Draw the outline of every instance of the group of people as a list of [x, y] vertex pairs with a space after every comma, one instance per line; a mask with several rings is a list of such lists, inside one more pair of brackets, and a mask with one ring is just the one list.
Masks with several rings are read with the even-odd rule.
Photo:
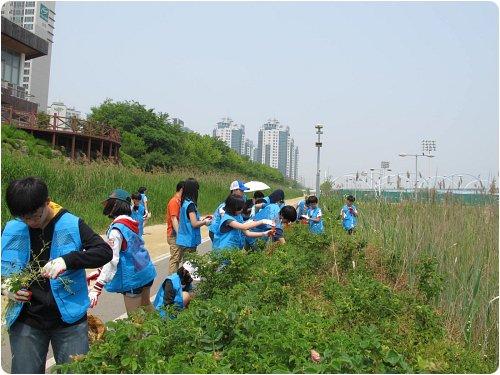
[[[149, 216], [145, 186], [132, 195], [122, 189], [115, 189], [103, 203], [103, 214], [112, 219], [104, 240], [82, 220], [51, 200], [45, 183], [38, 178], [30, 177], [9, 183], [6, 193], [6, 204], [15, 219], [8, 222], [2, 234], [2, 294], [12, 301], [5, 320], [8, 329], [12, 355], [12, 373], [44, 373], [48, 346], [51, 342], [57, 364], [68, 362], [71, 355], [85, 354], [89, 347], [88, 340], [87, 309], [96, 306], [103, 290], [123, 294], [127, 315], [139, 308], [151, 311], [158, 310], [162, 316], [167, 316], [164, 307], [171, 305], [180, 310], [187, 307], [192, 297], [193, 282], [197, 279], [196, 270], [189, 262], [183, 262], [184, 253], [195, 252], [201, 241], [201, 226], [207, 226], [212, 243], [212, 252], [227, 249], [255, 251], [262, 240], [285, 243], [283, 228], [295, 221], [308, 224], [312, 233], [321, 233], [324, 229], [321, 210], [316, 196], [311, 196], [295, 205], [285, 205], [285, 193], [279, 189], [266, 196], [261, 192], [256, 192], [248, 200], [245, 193], [248, 189], [242, 181], [232, 181], [226, 200], [218, 205], [212, 215], [201, 217], [197, 207], [199, 186], [195, 179], [190, 178], [177, 184], [175, 193], [166, 207], [167, 241], [170, 248], [169, 275], [161, 284], [152, 305], [150, 299], [150, 290], [157, 273], [143, 239], [144, 223]], [[40, 265], [42, 279], [18, 290], [12, 290], [8, 278], [29, 266], [34, 260]], [[357, 211], [350, 200], [341, 211], [350, 234], [354, 229]], [[87, 275], [84, 269], [97, 269]]]

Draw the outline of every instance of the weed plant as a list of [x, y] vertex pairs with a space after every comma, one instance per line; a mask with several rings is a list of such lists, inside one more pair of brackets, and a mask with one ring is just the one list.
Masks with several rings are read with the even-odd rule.
[[[473, 205], [454, 200], [445, 201], [441, 203], [405, 201], [398, 203], [387, 203], [383, 201], [371, 200], [356, 202], [360, 212], [359, 225], [357, 237], [368, 242], [367, 254], [374, 268], [377, 268], [382, 279], [397, 289], [408, 288], [418, 292], [424, 301], [441, 311], [445, 326], [455, 340], [466, 343], [468, 347], [478, 348], [482, 354], [493, 361], [498, 363], [498, 297], [498, 235], [498, 204], [489, 203]], [[322, 201], [326, 211], [335, 218], [343, 203], [339, 197]], [[335, 225], [340, 227], [340, 220]]]
[[[57, 371], [65, 373], [413, 373], [443, 372], [448, 373], [482, 373], [494, 371], [496, 365], [490, 357], [485, 361], [479, 349], [452, 340], [445, 330], [443, 315], [411, 289], [395, 290], [392, 286], [380, 281], [366, 254], [367, 242], [359, 236], [348, 236], [336, 227], [328, 225], [326, 234], [314, 236], [309, 233], [307, 226], [297, 224], [286, 229], [287, 244], [262, 251], [247, 254], [237, 251], [190, 256], [191, 262], [199, 267], [198, 273], [203, 279], [196, 289], [196, 296], [189, 308], [179, 313], [175, 319], [161, 319], [158, 313], [137, 312], [127, 319], [109, 323], [103, 340], [92, 345], [89, 353], [72, 363], [56, 367]], [[320, 363], [311, 362], [310, 350], [320, 352]], [[345, 267], [340, 265], [340, 259], [350, 258]]]

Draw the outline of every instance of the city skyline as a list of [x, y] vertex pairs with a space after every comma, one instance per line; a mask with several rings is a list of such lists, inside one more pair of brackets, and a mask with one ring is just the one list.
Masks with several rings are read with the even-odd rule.
[[[419, 153], [423, 139], [434, 139], [439, 146], [429, 170], [427, 163], [420, 171], [426, 175], [461, 173], [496, 177], [498, 172], [498, 11], [493, 3], [421, 3], [225, 3], [72, 3], [57, 3], [57, 31], [53, 48], [50, 99], [66, 101], [85, 113], [108, 98], [115, 100], [135, 100], [150, 108], [182, 118], [190, 129], [203, 134], [212, 134], [213, 125], [225, 115], [245, 124], [247, 133], [256, 134], [263, 119], [276, 118], [288, 125], [300, 150], [300, 175], [304, 175], [307, 186], [314, 186], [316, 159], [314, 124], [324, 124], [321, 175], [337, 176], [378, 166], [382, 160], [390, 161], [393, 171], [412, 171], [414, 167], [409, 158], [400, 158], [398, 153]], [[115, 42], [101, 44], [102, 35]], [[94, 22], [91, 30], [85, 26], [90, 18]], [[159, 61], [162, 68], [153, 68]]]

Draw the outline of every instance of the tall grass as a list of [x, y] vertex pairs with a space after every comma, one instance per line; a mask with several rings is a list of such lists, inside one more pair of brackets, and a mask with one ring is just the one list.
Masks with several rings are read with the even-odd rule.
[[[110, 220], [102, 214], [102, 201], [116, 188], [122, 188], [131, 193], [136, 191], [141, 186], [147, 186], [148, 206], [153, 215], [148, 224], [156, 224], [164, 222], [166, 204], [175, 192], [176, 183], [190, 177], [196, 178], [200, 184], [198, 203], [199, 211], [204, 214], [213, 212], [218, 204], [224, 200], [229, 192], [230, 182], [236, 179], [246, 180], [245, 176], [227, 173], [204, 172], [199, 170], [185, 170], [172, 172], [167, 174], [163, 172], [149, 173], [140, 170], [127, 168], [110, 163], [102, 162], [95, 162], [88, 164], [76, 164], [65, 160], [28, 157], [16, 152], [2, 152], [2, 196], [5, 197], [5, 191], [7, 186], [12, 180], [29, 176], [38, 176], [48, 184], [50, 198], [83, 219], [96, 231], [104, 231]], [[2, 200], [2, 228], [11, 217], [4, 200]], [[290, 189], [286, 187], [279, 187], [284, 189], [287, 199], [301, 195], [300, 191]], [[268, 184], [273, 188], [279, 188], [274, 184]]]
[[[358, 235], [365, 237], [371, 245], [378, 249], [377, 255], [381, 264], [393, 278], [394, 286], [418, 288], [418, 262], [428, 255], [437, 260], [437, 271], [443, 278], [442, 291], [433, 303], [442, 312], [448, 329], [457, 340], [464, 340], [467, 345], [482, 349], [483, 353], [498, 361], [498, 297], [499, 293], [498, 264], [498, 204], [485, 204], [475, 205], [453, 202], [431, 203], [419, 203], [412, 201], [404, 201], [400, 203], [387, 203], [373, 200], [357, 203], [360, 213], [360, 218]], [[329, 206], [340, 208], [340, 198]]]

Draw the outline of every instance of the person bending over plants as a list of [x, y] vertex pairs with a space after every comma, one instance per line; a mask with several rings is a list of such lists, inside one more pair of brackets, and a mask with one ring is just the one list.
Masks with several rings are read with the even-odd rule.
[[153, 310], [150, 300], [150, 289], [156, 275], [156, 270], [144, 245], [144, 241], [139, 234], [139, 227], [137, 222], [131, 218], [131, 199], [129, 193], [121, 189], [115, 189], [104, 202], [103, 214], [113, 219], [107, 231], [107, 240], [113, 251], [113, 259], [102, 268], [89, 275], [88, 281], [98, 278], [89, 294], [92, 308], [96, 306], [103, 287], [109, 292], [123, 293], [126, 310], [128, 315], [133, 311], [141, 307], [152, 312]]
[[87, 293], [85, 268], [96, 268], [104, 265], [112, 259], [112, 251], [106, 242], [79, 218], [51, 200], [48, 195], [48, 188], [44, 181], [34, 176], [23, 179], [12, 181], [6, 190], [6, 202], [10, 212], [16, 218], [7, 223], [2, 234], [2, 283], [1, 292], [10, 299], [5, 312], [5, 318], [8, 331], [12, 355], [12, 373], [44, 373], [49, 342], [52, 346], [56, 364], [68, 363], [72, 355], [85, 354], [89, 351], [87, 312], [90, 303]]
[[245, 205], [245, 200], [235, 195], [231, 195], [225, 200], [224, 211], [225, 213], [222, 215], [214, 232], [213, 251], [219, 251], [225, 249], [243, 249], [245, 245], [245, 237], [250, 238], [260, 238], [269, 236], [272, 230], [268, 230], [263, 232], [251, 232], [249, 229], [262, 225], [273, 225], [272, 221], [268, 219], [264, 219], [256, 221], [243, 222], [242, 212]]
[[160, 286], [153, 304], [156, 310], [158, 310], [162, 317], [166, 317], [166, 312], [163, 307], [173, 305], [176, 310], [182, 310], [188, 306], [191, 300], [192, 296], [189, 292], [192, 290], [192, 285], [193, 279], [192, 274], [194, 274], [196, 270], [189, 262], [185, 262], [176, 272], [168, 276]]

